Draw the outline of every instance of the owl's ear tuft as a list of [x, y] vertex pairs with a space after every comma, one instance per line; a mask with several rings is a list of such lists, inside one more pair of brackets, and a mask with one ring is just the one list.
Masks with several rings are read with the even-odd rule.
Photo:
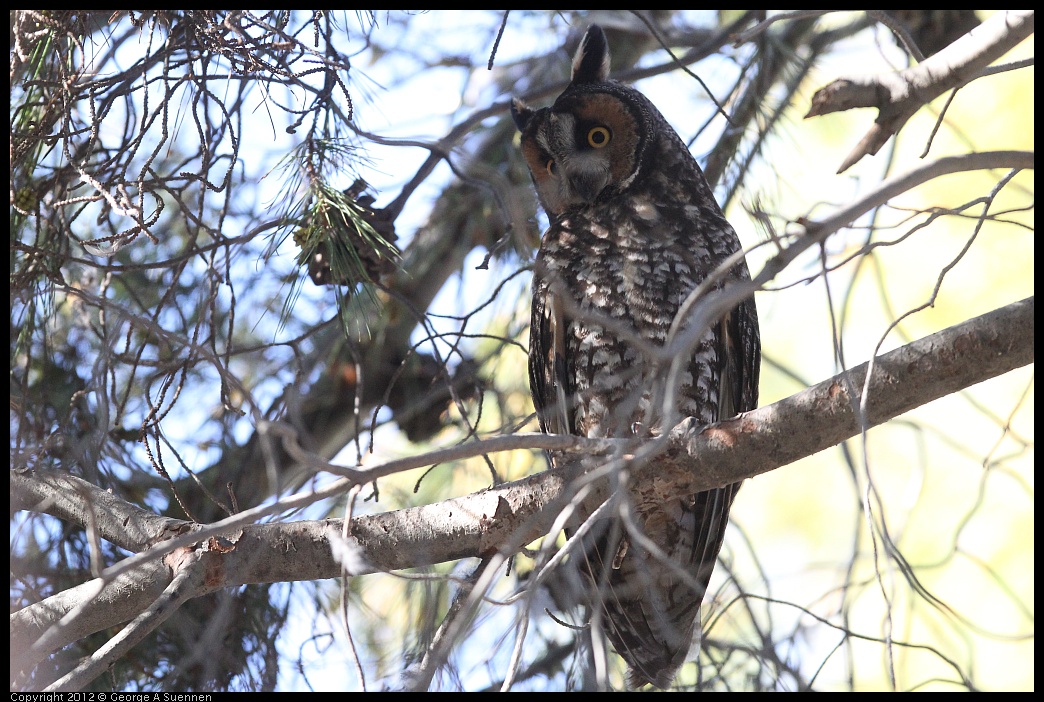
[[536, 111], [528, 106], [521, 100], [517, 98], [512, 98], [510, 110], [513, 119], [519, 131], [524, 131]]
[[582, 40], [572, 63], [572, 80], [573, 84], [602, 82], [607, 79], [610, 67], [610, 58], [607, 40], [601, 26], [594, 24], [589, 27]]

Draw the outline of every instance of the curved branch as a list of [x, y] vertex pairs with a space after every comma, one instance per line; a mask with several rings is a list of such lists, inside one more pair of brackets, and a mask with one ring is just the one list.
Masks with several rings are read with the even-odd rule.
[[888, 178], [854, 202], [839, 209], [823, 220], [802, 222], [805, 232], [798, 240], [766, 263], [762, 271], [756, 275], [749, 291], [740, 290], [741, 286], [734, 286], [741, 295], [752, 293], [771, 280], [804, 251], [827, 239], [830, 235], [847, 226], [875, 208], [887, 203], [890, 199], [940, 176], [967, 171], [1001, 169], [1034, 169], [1035, 152], [1021, 151], [993, 151], [964, 154], [940, 158], [923, 164], [907, 172]]
[[204, 582], [205, 575], [197, 562], [181, 568], [161, 595], [117, 634], [91, 655], [83, 660], [71, 671], [46, 688], [47, 692], [70, 691], [79, 690], [106, 671], [117, 660], [128, 652], [158, 626], [168, 619], [188, 600], [208, 592]]
[[[922, 405], [1033, 362], [1034, 298], [1028, 298], [933, 334], [876, 358], [865, 399], [862, 395], [868, 362], [776, 403], [704, 428], [687, 418], [671, 434], [666, 461], [650, 461], [629, 467], [635, 480], [652, 465], [661, 479], [670, 479], [679, 494], [710, 489], [765, 473], [826, 449]], [[573, 466], [543, 473], [472, 495], [434, 504], [354, 519], [351, 532], [373, 565], [379, 569], [398, 569], [481, 555], [510, 542], [525, 544], [540, 536], [555, 515], [553, 508], [573, 493], [569, 484], [586, 470], [582, 466]], [[598, 505], [609, 496], [609, 479], [600, 479], [586, 502]], [[623, 449], [634, 448], [633, 441], [617, 440]]]
[[844, 161], [837, 172], [842, 173], [865, 155], [874, 155], [922, 107], [948, 91], [964, 85], [974, 79], [985, 69], [1034, 32], [1034, 11], [1013, 11], [999, 12], [946, 48], [913, 67], [894, 73], [838, 79], [818, 91], [813, 97], [806, 118], [862, 107], [875, 107], [880, 111], [875, 123]]

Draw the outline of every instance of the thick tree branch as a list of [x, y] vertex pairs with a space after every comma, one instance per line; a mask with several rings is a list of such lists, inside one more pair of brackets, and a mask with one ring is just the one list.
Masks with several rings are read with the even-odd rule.
[[[147, 609], [161, 596], [171, 581], [172, 573], [165, 562], [158, 560], [152, 560], [106, 581], [98, 578], [68, 589], [18, 611], [10, 614], [11, 668], [11, 679], [20, 686], [32, 669], [53, 652], [98, 631], [115, 626], [132, 619]], [[70, 480], [80, 480], [67, 475]]]
[[917, 65], [895, 73], [841, 78], [819, 90], [813, 97], [806, 118], [862, 107], [875, 107], [880, 111], [874, 125], [844, 161], [838, 171], [843, 172], [865, 155], [874, 155], [922, 107], [948, 91], [964, 85], [977, 77], [982, 71], [1034, 32], [1034, 11], [1000, 11], [946, 48]]
[[[1033, 362], [1034, 300], [1028, 298], [916, 341], [874, 359], [870, 385], [865, 384], [868, 362], [776, 403], [706, 428], [685, 420], [672, 432], [665, 450], [670, 460], [629, 466], [636, 483], [653, 464], [658, 478], [671, 481], [675, 494], [705, 490], [759, 475], [824, 450], [922, 405]], [[395, 511], [353, 520], [352, 533], [370, 561], [382, 569], [396, 569], [485, 554], [503, 544], [504, 536], [523, 544], [540, 536], [555, 514], [546, 508], [574, 491], [568, 485], [585, 470], [579, 466], [547, 472], [472, 495], [432, 505]], [[609, 495], [609, 480], [597, 482], [588, 502], [598, 504]], [[622, 448], [634, 448], [633, 443], [620, 440]], [[663, 472], [670, 466], [675, 467], [668, 479]]]
[[[1028, 298], [903, 346], [862, 365], [776, 403], [705, 428], [684, 420], [667, 436], [649, 441], [605, 440], [591, 441], [575, 437], [506, 437], [451, 449], [457, 457], [525, 447], [591, 452], [615, 445], [628, 467], [638, 499], [652, 499], [662, 490], [681, 492], [704, 490], [759, 475], [830, 447], [926, 403], [1033, 362], [1034, 299]], [[348, 544], [341, 538], [340, 520], [242, 526], [243, 514], [181, 536], [151, 550], [154, 555], [169, 553], [186, 539], [195, 539], [213, 562], [207, 566], [206, 591], [237, 585], [340, 577], [343, 564], [352, 575], [422, 566], [462, 558], [512, 553], [545, 533], [561, 508], [576, 494], [578, 479], [587, 482], [585, 509], [608, 498], [611, 484], [601, 458], [596, 469], [578, 464], [438, 503], [352, 519]], [[47, 512], [86, 525], [90, 509], [65, 502], [74, 495], [92, 507], [103, 538], [140, 546], [158, 536], [190, 528], [190, 524], [142, 515], [102, 490], [72, 476], [42, 472], [11, 475], [13, 506]], [[12, 641], [32, 642], [76, 607], [80, 616], [65, 636], [48, 635], [50, 651], [91, 632], [126, 621], [131, 612], [96, 594], [102, 581], [96, 580], [11, 614]], [[154, 598], [166, 583], [153, 577], [134, 584], [139, 604]], [[128, 579], [106, 574], [105, 591], [128, 598]], [[122, 536], [116, 527], [120, 515], [137, 515], [136, 537]], [[375, 474], [387, 475], [406, 466], [391, 464], [375, 467]], [[315, 495], [300, 495], [283, 502], [297, 504]], [[429, 455], [408, 465], [426, 465], [435, 460]], [[639, 480], [655, 466], [655, 480]], [[98, 518], [102, 509], [111, 511], [110, 518]], [[230, 532], [227, 539], [214, 538], [212, 534]]]
[[11, 509], [45, 513], [82, 526], [92, 525], [102, 538], [128, 551], [140, 552], [152, 545], [188, 530], [189, 522], [159, 515], [132, 504], [115, 494], [93, 485], [81, 479], [60, 471], [32, 472], [11, 472], [9, 477]]

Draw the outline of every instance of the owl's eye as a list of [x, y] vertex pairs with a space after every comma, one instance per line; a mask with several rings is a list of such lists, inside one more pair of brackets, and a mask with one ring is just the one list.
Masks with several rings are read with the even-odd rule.
[[550, 158], [547, 162], [545, 166], [547, 173], [552, 176], [556, 175], [557, 171], [557, 166], [554, 160]]
[[598, 149], [602, 148], [609, 144], [611, 138], [611, 134], [608, 128], [599, 126], [590, 129], [587, 135], [588, 144], [592, 147]]

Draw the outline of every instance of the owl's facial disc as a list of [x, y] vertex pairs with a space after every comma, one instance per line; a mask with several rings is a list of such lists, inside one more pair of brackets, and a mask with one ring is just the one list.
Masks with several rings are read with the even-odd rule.
[[[593, 148], [587, 143], [581, 143], [581, 138], [586, 139], [586, 125], [578, 124], [575, 116], [569, 113], [557, 114], [553, 112], [549, 115], [549, 128], [543, 145], [550, 157], [548, 169], [552, 177], [551, 187], [556, 191], [554, 199], [566, 206], [593, 204], [612, 179], [609, 150], [604, 148]], [[600, 134], [597, 138], [609, 138]]]

